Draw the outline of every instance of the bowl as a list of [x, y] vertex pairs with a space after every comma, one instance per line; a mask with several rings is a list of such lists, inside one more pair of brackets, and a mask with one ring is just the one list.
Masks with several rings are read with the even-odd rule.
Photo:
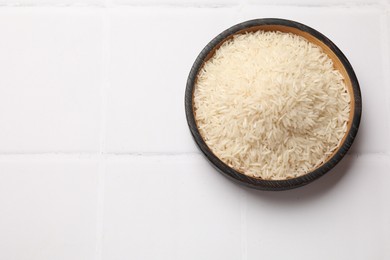
[[[221, 33], [208, 43], [201, 52], [196, 59], [189, 74], [186, 86], [185, 97], [185, 109], [187, 121], [190, 131], [197, 145], [203, 154], [207, 159], [219, 172], [233, 180], [248, 187], [263, 190], [269, 190], [278, 191], [296, 188], [307, 184], [319, 178], [331, 170], [344, 156], [351, 146], [356, 136], [359, 127], [362, 109], [361, 94], [357, 78], [351, 65], [345, 56], [336, 45], [325, 36], [319, 32], [303, 24], [289, 20], [273, 18], [267, 18], [252, 20], [237, 24]], [[303, 37], [310, 42], [319, 46], [332, 60], [336, 69], [340, 71], [344, 78], [346, 86], [351, 97], [350, 108], [350, 117], [347, 126], [347, 131], [336, 150], [328, 158], [328, 160], [323, 163], [317, 168], [302, 176], [288, 179], [278, 180], [269, 180], [248, 176], [233, 169], [222, 161], [210, 150], [199, 131], [195, 118], [193, 99], [195, 85], [197, 78], [199, 72], [203, 66], [214, 54], [217, 49], [226, 41], [232, 39], [234, 35], [257, 31], [259, 30], [268, 31], [278, 31], [286, 33], [292, 33]]]

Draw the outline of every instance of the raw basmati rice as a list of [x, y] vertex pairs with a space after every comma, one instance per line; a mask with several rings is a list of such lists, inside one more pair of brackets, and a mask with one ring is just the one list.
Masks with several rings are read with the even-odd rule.
[[296, 177], [306, 174], [324, 163], [337, 148], [346, 132], [350, 109], [350, 97], [342, 75], [334, 68], [332, 60], [324, 53], [320, 47], [295, 34], [272, 31], [257, 31], [238, 35], [222, 44], [204, 65], [198, 75], [194, 92], [194, 108], [197, 125], [204, 140], [213, 153], [226, 164], [245, 175], [270, 180], [282, 180]]

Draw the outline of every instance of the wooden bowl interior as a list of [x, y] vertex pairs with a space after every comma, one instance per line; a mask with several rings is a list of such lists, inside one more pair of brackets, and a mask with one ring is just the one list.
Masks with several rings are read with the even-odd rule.
[[204, 60], [203, 64], [201, 67], [214, 55], [216, 50], [226, 41], [232, 39], [235, 35], [239, 34], [243, 34], [247, 32], [253, 32], [261, 30], [266, 31], [278, 31], [288, 33], [292, 33], [303, 37], [312, 43], [316, 45], [321, 47], [324, 52], [330, 57], [334, 64], [334, 68], [338, 70], [342, 75], [351, 99], [350, 104], [350, 112], [349, 119], [347, 125], [347, 129], [346, 133], [340, 143], [339, 147], [328, 157], [327, 161], [324, 162], [316, 168], [313, 171], [321, 166], [327, 162], [337, 153], [347, 137], [352, 125], [352, 121], [354, 117], [355, 107], [355, 102], [354, 93], [351, 80], [345, 68], [340, 60], [337, 56], [326, 44], [309, 33], [296, 28], [280, 25], [258, 25], [260, 26], [255, 26], [241, 30], [234, 34], [228, 37], [217, 45], [208, 54]]

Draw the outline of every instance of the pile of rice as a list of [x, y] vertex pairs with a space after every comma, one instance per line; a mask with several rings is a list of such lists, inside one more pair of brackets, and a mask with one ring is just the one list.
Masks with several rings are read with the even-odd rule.
[[334, 68], [332, 60], [324, 53], [320, 47], [295, 34], [276, 32], [257, 31], [257, 32], [236, 35], [233, 39], [226, 41], [204, 65], [198, 75], [194, 93], [195, 118], [200, 132], [207, 145], [216, 156], [226, 164], [245, 175], [270, 180], [282, 180], [296, 177], [306, 174], [324, 163], [338, 147], [346, 132], [350, 109], [350, 97], [341, 74]]

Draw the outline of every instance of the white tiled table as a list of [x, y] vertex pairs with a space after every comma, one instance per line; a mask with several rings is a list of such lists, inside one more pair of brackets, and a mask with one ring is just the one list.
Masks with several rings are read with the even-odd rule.
[[[238, 1], [232, 0], [198, 1], [150, 0], [146, 1], [126, 0], [101, 1], [85, 0], [0, 0], [0, 259], [24, 260], [69, 259], [75, 260], [164, 259], [390, 259], [390, 96], [390, 1], [358, 0], [345, 2], [318, 0]], [[239, 22], [261, 17], [277, 17], [296, 20], [317, 29], [334, 41], [350, 60], [360, 82], [363, 99], [363, 116], [360, 130], [352, 150], [338, 166], [327, 175], [308, 186], [286, 192], [264, 192], [247, 189], [233, 183], [215, 171], [200, 154], [191, 138], [185, 119], [184, 108], [184, 91], [187, 76], [194, 60], [203, 47], [221, 31]]]

